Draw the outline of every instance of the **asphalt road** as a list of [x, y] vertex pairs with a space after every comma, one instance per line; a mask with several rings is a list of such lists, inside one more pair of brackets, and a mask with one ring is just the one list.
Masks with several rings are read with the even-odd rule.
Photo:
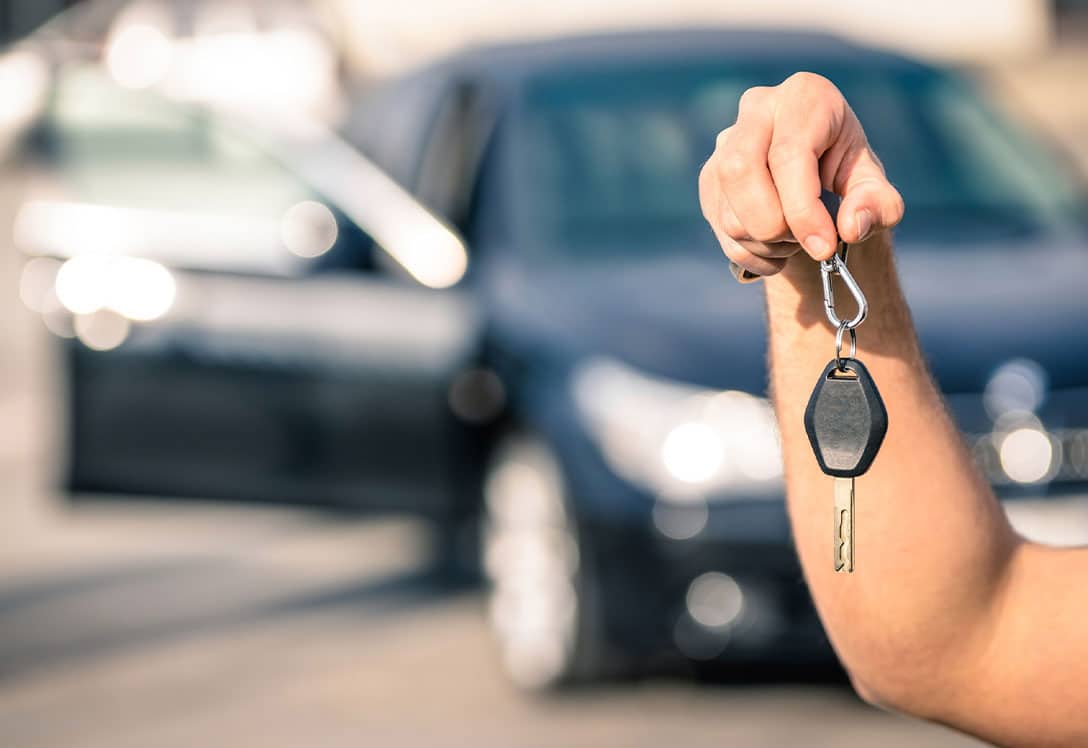
[[736, 684], [714, 686], [670, 678], [618, 684], [550, 698], [521, 696], [503, 680], [486, 633], [480, 593], [437, 584], [426, 571], [423, 535], [411, 522], [354, 520], [292, 511], [156, 504], [98, 505], [69, 510], [55, 504], [4, 541], [0, 560], [0, 746], [178, 746], [235, 744], [340, 746], [666, 746], [967, 746], [976, 744], [945, 730], [876, 711], [839, 685]]

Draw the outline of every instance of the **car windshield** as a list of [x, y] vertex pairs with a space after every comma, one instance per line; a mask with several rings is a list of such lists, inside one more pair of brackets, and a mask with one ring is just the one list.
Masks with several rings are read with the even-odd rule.
[[967, 84], [950, 75], [908, 66], [854, 66], [837, 71], [808, 62], [747, 68], [717, 62], [651, 69], [628, 68], [548, 75], [528, 83], [510, 117], [508, 165], [513, 167], [514, 225], [522, 244], [550, 254], [559, 251], [585, 256], [616, 251], [675, 249], [679, 238], [705, 231], [698, 209], [697, 174], [720, 129], [735, 120], [738, 98], [749, 86], [775, 84], [795, 69], [819, 70], [836, 82], [849, 100], [908, 207], [900, 238], [938, 238], [944, 241], [996, 239], [1031, 235], [1074, 218], [1080, 209], [1080, 191], [1074, 180], [1054, 163], [1049, 153], [986, 107]]

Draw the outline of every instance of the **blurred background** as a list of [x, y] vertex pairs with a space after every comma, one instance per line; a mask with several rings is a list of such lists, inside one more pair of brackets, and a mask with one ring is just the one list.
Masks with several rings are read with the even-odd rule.
[[766, 397], [760, 291], [735, 284], [699, 214], [695, 177], [745, 89], [809, 69], [831, 77], [846, 94], [909, 207], [897, 239], [902, 273], [929, 361], [975, 456], [1021, 533], [1055, 545], [1088, 543], [1088, 326], [1085, 169], [1088, 165], [1088, 3], [1038, 0], [809, 3], [609, 0], [525, 5], [464, 1], [3, 0], [0, 4], [0, 284], [0, 743], [12, 746], [164, 746], [256, 741], [269, 745], [655, 745], [970, 746], [974, 741], [875, 710], [853, 696], [816, 619], [793, 551], [784, 509], [777, 430]]

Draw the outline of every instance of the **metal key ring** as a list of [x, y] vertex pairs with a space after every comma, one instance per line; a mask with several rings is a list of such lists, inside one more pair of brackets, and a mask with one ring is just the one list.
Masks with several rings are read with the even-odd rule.
[[[839, 371], [846, 371], [845, 361], [856, 357], [856, 333], [854, 328], [849, 326], [848, 321], [841, 321], [836, 331], [835, 344], [835, 354], [836, 364]], [[850, 353], [845, 359], [842, 355], [842, 348], [844, 332], [849, 332], [850, 340]]]

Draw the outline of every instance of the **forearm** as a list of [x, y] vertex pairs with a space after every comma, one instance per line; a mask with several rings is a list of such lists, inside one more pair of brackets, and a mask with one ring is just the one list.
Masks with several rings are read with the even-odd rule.
[[[1048, 746], [1088, 745], [1088, 640], [1083, 631], [1088, 605], [1082, 581], [1088, 573], [1088, 551], [1049, 548], [1019, 540], [985, 481], [980, 477], [925, 368], [895, 272], [887, 231], [900, 223], [904, 209], [902, 197], [890, 183], [857, 118], [833, 82], [812, 73], [796, 73], [777, 86], [750, 88], [741, 98], [736, 122], [718, 134], [714, 152], [699, 174], [700, 205], [725, 254], [741, 269], [766, 278], [773, 392], [783, 442], [789, 509], [799, 555], [819, 613], [838, 653], [863, 693], [899, 709], [946, 723], [1003, 745]], [[826, 323], [817, 263], [833, 254], [836, 236], [853, 244], [849, 268], [868, 295], [871, 317], [859, 331], [858, 353], [879, 387], [888, 412], [888, 430], [881, 450], [867, 473], [857, 479], [854, 516], [855, 572], [848, 575], [833, 572], [833, 479], [820, 472], [803, 427], [803, 411], [818, 376], [834, 353], [834, 332]], [[819, 200], [820, 190], [831, 190], [842, 199], [833, 217]]]
[[869, 297], [869, 318], [858, 331], [858, 356], [870, 370], [888, 409], [889, 425], [884, 444], [869, 472], [856, 480], [854, 574], [835, 574], [832, 564], [832, 479], [820, 471], [803, 430], [804, 407], [820, 372], [834, 354], [834, 335], [824, 315], [817, 263], [802, 257], [792, 260], [782, 274], [766, 280], [770, 336], [771, 383], [782, 436], [789, 508], [798, 550], [814, 600], [837, 652], [860, 686], [912, 710], [938, 717], [928, 699], [947, 699], [941, 691], [967, 679], [988, 643], [986, 628], [1019, 543], [987, 484], [979, 477], [925, 367], [897, 278], [886, 232], [851, 250], [849, 268]]

